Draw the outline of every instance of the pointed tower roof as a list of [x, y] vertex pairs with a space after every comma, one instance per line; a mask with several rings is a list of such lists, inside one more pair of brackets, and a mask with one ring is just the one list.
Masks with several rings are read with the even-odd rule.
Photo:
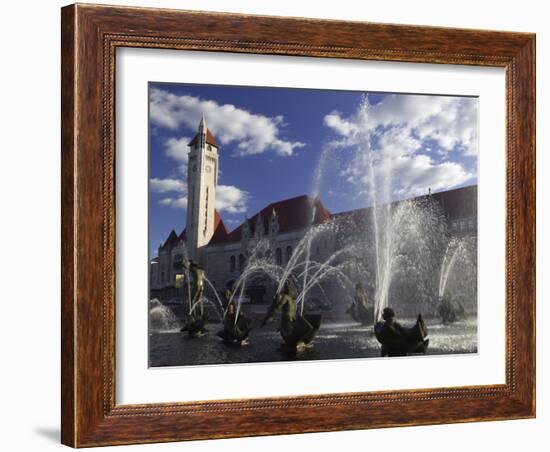
[[206, 120], [204, 114], [203, 114], [198, 128], [198, 132], [191, 141], [188, 145], [188, 146], [192, 146], [196, 144], [200, 137], [202, 131], [206, 130], [206, 142], [217, 147], [219, 147], [219, 146], [216, 139], [209, 129], [207, 128], [206, 124]]
[[164, 243], [161, 247], [163, 249], [168, 249], [173, 247], [177, 244], [178, 240], [178, 236], [174, 230], [172, 230]]
[[187, 240], [186, 239], [186, 229], [185, 227], [179, 236], [178, 235], [178, 240], [183, 241]]

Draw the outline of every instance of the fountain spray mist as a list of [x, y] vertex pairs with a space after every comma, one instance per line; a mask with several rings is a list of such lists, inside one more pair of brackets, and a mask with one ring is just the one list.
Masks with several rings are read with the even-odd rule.
[[380, 132], [375, 130], [375, 124], [371, 117], [371, 108], [368, 95], [364, 95], [353, 118], [354, 126], [345, 140], [332, 142], [328, 149], [351, 152], [351, 163], [347, 173], [352, 175], [349, 180], [355, 187], [358, 196], [364, 197], [364, 205], [368, 206], [362, 232], [359, 236], [365, 251], [359, 258], [366, 270], [359, 278], [365, 278], [369, 275], [374, 301], [375, 321], [380, 320], [384, 309], [389, 306], [391, 294], [394, 305], [407, 301], [407, 293], [418, 306], [430, 298], [430, 285], [433, 278], [433, 263], [438, 262], [444, 232], [441, 226], [441, 213], [429, 195], [414, 200], [396, 201], [397, 195], [407, 194], [412, 195], [417, 194], [414, 187], [400, 187], [400, 193], [395, 192], [393, 173], [395, 157], [391, 147], [379, 145]]

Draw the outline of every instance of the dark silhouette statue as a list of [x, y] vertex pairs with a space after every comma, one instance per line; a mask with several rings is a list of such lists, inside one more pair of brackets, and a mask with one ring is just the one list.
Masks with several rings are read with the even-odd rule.
[[232, 345], [241, 345], [246, 342], [251, 329], [252, 329], [253, 320], [240, 311], [237, 315], [237, 306], [233, 299], [233, 292], [231, 284], [228, 284], [224, 293], [225, 308], [223, 320], [223, 329], [216, 334], [223, 339], [224, 343]]
[[450, 301], [447, 297], [442, 297], [437, 308], [438, 314], [444, 324], [456, 322], [456, 313], [454, 308]]
[[293, 283], [289, 279], [286, 283], [281, 293], [275, 295], [263, 321], [261, 326], [264, 326], [277, 310], [281, 310], [281, 323], [278, 331], [285, 342], [281, 350], [293, 353], [297, 351], [299, 345], [310, 345], [316, 333], [320, 326], [321, 318], [321, 314], [312, 314], [298, 315], [298, 306], [296, 301], [297, 297], [297, 292]]
[[460, 303], [454, 303], [450, 296], [446, 296], [440, 298], [439, 304], [437, 308], [437, 312], [443, 323], [446, 324], [453, 323], [458, 320], [465, 317], [465, 311], [464, 306]]
[[368, 301], [367, 294], [364, 288], [360, 282], [356, 286], [356, 292], [353, 300], [351, 305], [346, 312], [346, 313], [350, 314], [353, 319], [363, 325], [372, 325], [374, 322], [374, 306], [369, 306]]
[[205, 326], [206, 320], [206, 314], [202, 300], [204, 292], [204, 268], [190, 259], [188, 266], [193, 282], [193, 293], [190, 305], [190, 310], [189, 314], [185, 320], [185, 325], [181, 328], [181, 332], [187, 332], [192, 337], [203, 336], [206, 332]]
[[395, 320], [395, 311], [389, 307], [384, 309], [383, 314], [383, 321], [377, 322], [375, 326], [375, 336], [382, 346], [381, 351], [381, 356], [384, 357], [406, 356], [410, 354], [426, 353], [427, 348], [429, 344], [429, 339], [427, 339], [427, 330], [421, 314], [419, 314], [415, 325], [409, 328], [404, 327]]

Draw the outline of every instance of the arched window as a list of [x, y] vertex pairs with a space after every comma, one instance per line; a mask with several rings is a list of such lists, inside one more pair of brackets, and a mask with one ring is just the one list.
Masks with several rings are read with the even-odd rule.
[[278, 265], [282, 265], [282, 250], [279, 248], [277, 248], [276, 251], [276, 264]]
[[239, 268], [239, 272], [242, 272], [244, 270], [245, 262], [245, 258], [241, 253], [239, 256], [239, 264], [238, 262]]
[[235, 270], [236, 264], [236, 260], [235, 256], [232, 255], [230, 258], [230, 272], [234, 272]]
[[286, 249], [286, 260], [287, 262], [290, 261], [292, 254], [292, 250], [291, 246], [287, 246]]

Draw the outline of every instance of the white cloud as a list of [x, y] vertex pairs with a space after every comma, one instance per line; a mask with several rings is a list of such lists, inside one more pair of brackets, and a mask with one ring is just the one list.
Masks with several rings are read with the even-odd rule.
[[421, 141], [413, 136], [410, 131], [406, 126], [397, 126], [381, 134], [378, 139], [379, 148], [383, 149], [383, 153], [386, 158], [391, 157], [398, 157], [404, 155], [411, 155], [420, 149], [422, 145]]
[[174, 200], [173, 198], [164, 198], [160, 200], [159, 199], [159, 204], [162, 205], [171, 205]]
[[283, 140], [280, 136], [281, 128], [285, 126], [283, 116], [269, 117], [259, 114], [255, 114], [230, 104], [221, 105], [214, 101], [187, 95], [178, 96], [161, 89], [151, 89], [150, 98], [150, 116], [153, 124], [173, 130], [177, 130], [181, 124], [194, 130], [198, 126], [201, 116], [205, 115], [208, 127], [220, 142], [224, 145], [236, 143], [239, 155], [249, 155], [272, 151], [280, 155], [287, 156], [293, 155], [296, 149], [305, 146], [303, 142]]
[[367, 193], [376, 189], [376, 198], [403, 198], [427, 193], [430, 188], [434, 191], [449, 189], [465, 183], [474, 178], [475, 174], [467, 170], [463, 161], [465, 156], [477, 156], [477, 99], [437, 96], [389, 95], [376, 105], [370, 105], [367, 98], [352, 116], [346, 117], [335, 111], [325, 116], [324, 124], [336, 133], [336, 138], [328, 144], [333, 148], [350, 148], [354, 150], [353, 157], [341, 172], [348, 182], [358, 186], [358, 192]]
[[187, 201], [187, 196], [181, 196], [183, 197], [176, 198], [171, 204], [172, 208], [186, 209], [188, 200]]
[[334, 130], [339, 134], [345, 137], [348, 137], [357, 130], [357, 125], [350, 121], [346, 120], [342, 118], [340, 112], [334, 111], [324, 117], [324, 121], [325, 125]]
[[[226, 212], [230, 214], [241, 213], [246, 212], [248, 206], [247, 205], [250, 198], [249, 193], [234, 186], [218, 185], [216, 189], [216, 200], [215, 207], [220, 212]], [[187, 209], [188, 200], [186, 194], [178, 197], [164, 197], [157, 202], [161, 205], [177, 209]]]
[[216, 191], [216, 209], [221, 212], [225, 211], [230, 214], [246, 212], [249, 198], [249, 193], [234, 186], [218, 185]]
[[185, 192], [187, 188], [183, 181], [176, 179], [172, 179], [168, 178], [164, 179], [158, 178], [150, 178], [150, 189], [156, 193], [177, 192]]
[[186, 164], [188, 161], [188, 156], [189, 150], [188, 143], [192, 140], [187, 137], [176, 138], [172, 137], [167, 139], [165, 143], [166, 151], [166, 155], [178, 161]]
[[186, 209], [187, 207], [187, 196], [180, 196], [182, 197], [172, 198], [170, 197], [159, 200], [159, 204], [165, 206], [167, 206], [178, 209]]
[[477, 98], [444, 96], [414, 95], [388, 95], [379, 103], [375, 105], [368, 105], [367, 110], [360, 110], [354, 115], [348, 118], [342, 117], [340, 113], [334, 111], [324, 117], [324, 123], [341, 137], [352, 137], [362, 129], [367, 129], [374, 133], [378, 133], [389, 128], [398, 127], [408, 130], [410, 134], [415, 136], [424, 141], [432, 140], [437, 143], [441, 150], [445, 152], [450, 152], [457, 149], [466, 155], [477, 156], [477, 109], [478, 103]]
[[170, 137], [164, 142], [165, 148], [165, 154], [170, 158], [176, 161], [178, 166], [179, 173], [183, 176], [183, 182], [186, 183], [185, 180], [187, 176], [188, 156], [189, 150], [188, 143], [192, 140], [187, 137], [174, 138], [176, 137]]
[[429, 189], [435, 192], [457, 186], [468, 181], [472, 176], [462, 165], [452, 162], [435, 163], [429, 156], [420, 154], [410, 157], [401, 157], [393, 166], [393, 176], [397, 181], [395, 188], [395, 194], [401, 197], [409, 197], [421, 195], [427, 193]]

